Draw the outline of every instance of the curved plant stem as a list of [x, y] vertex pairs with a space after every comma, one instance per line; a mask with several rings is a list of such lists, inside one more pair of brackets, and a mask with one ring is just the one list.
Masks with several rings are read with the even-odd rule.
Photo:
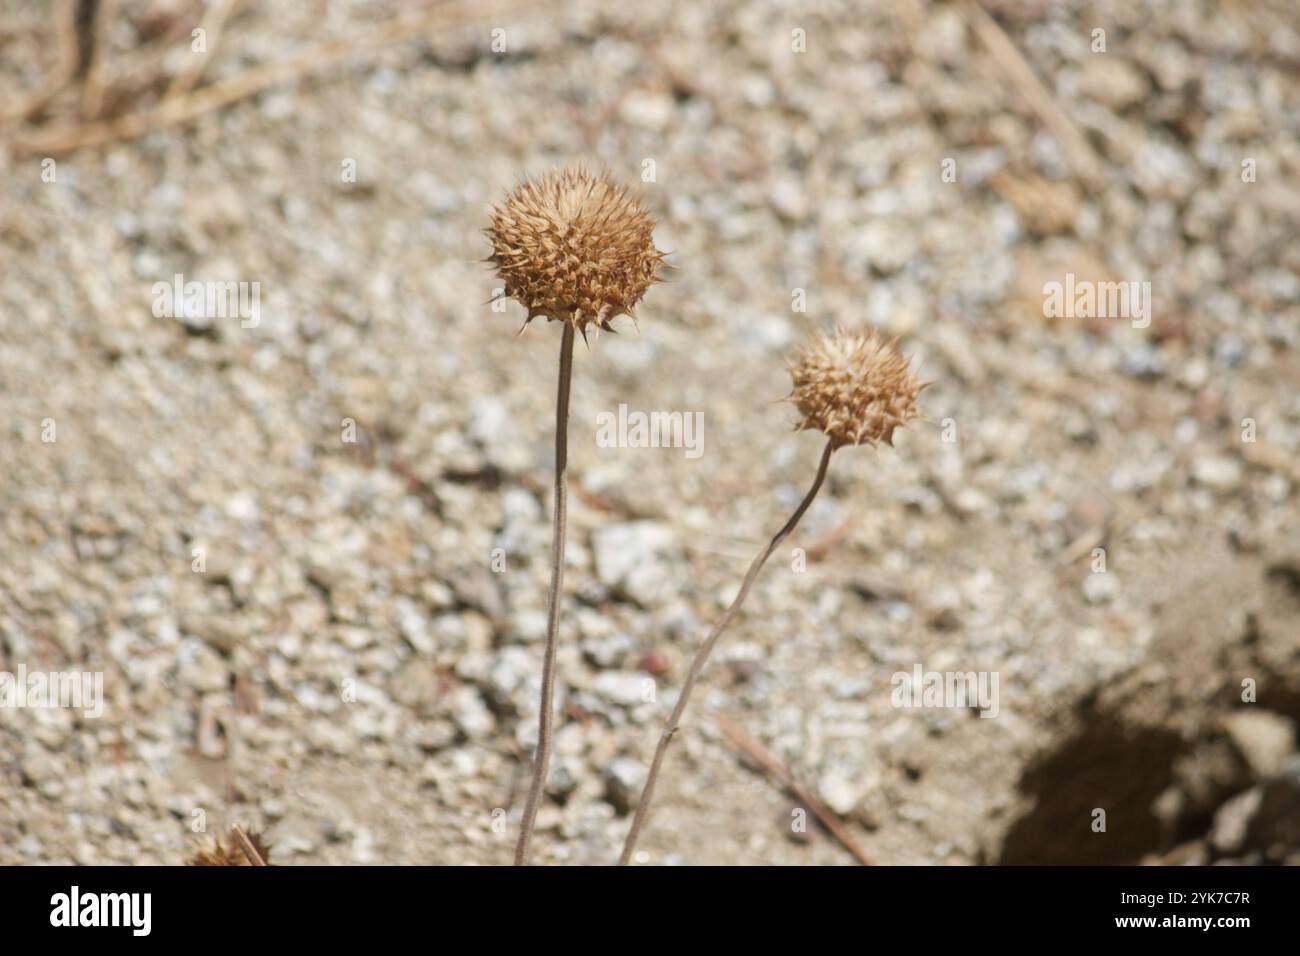
[[668, 745], [676, 732], [694, 686], [716, 642], [738, 612], [758, 574], [767, 560], [784, 539], [793, 531], [811, 504], [823, 484], [834, 447], [828, 440], [813, 484], [791, 517], [752, 562], [737, 595], [696, 653], [675, 706], [664, 726], [618, 865], [629, 864], [637, 840], [647, 818], [655, 786]]
[[565, 563], [567, 476], [567, 440], [571, 370], [575, 336], [572, 323], [565, 321], [561, 348], [557, 392], [555, 444], [555, 473], [551, 584], [549, 594], [549, 615], [544, 658], [537, 748], [535, 754], [533, 775], [521, 823], [521, 829], [515, 852], [515, 865], [528, 865], [534, 821], [545, 789], [551, 745], [553, 702], [560, 609]]

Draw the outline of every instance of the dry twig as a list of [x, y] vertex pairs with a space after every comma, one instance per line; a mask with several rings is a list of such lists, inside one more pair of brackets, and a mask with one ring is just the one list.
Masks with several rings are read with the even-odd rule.
[[776, 780], [800, 802], [810, 810], [830, 833], [863, 865], [874, 865], [872, 860], [844, 826], [836, 814], [818, 800], [802, 785], [785, 764], [778, 759], [759, 742], [747, 734], [732, 720], [720, 712], [714, 712], [714, 717], [720, 729], [730, 742], [744, 753], [765, 772]]
[[241, 7], [245, 0], [215, 0], [204, 15], [199, 28], [205, 33], [206, 51], [192, 58], [174, 78], [165, 95], [163, 100], [171, 100], [190, 91], [202, 76], [207, 66], [214, 57], [226, 23]]
[[1087, 186], [1098, 187], [1103, 181], [1102, 163], [1075, 122], [1060, 106], [1011, 40], [977, 0], [962, 0], [958, 7], [969, 26], [973, 29], [1024, 99], [1059, 141], [1076, 173]]
[[231, 831], [248, 861], [251, 866], [268, 866], [267, 862], [259, 848], [244, 830], [236, 824], [231, 827]]
[[78, 27], [78, 0], [65, 0], [59, 6], [56, 16], [58, 55], [57, 63], [32, 90], [20, 97], [11, 105], [0, 110], [0, 124], [25, 121], [45, 108], [82, 70], [82, 51], [81, 36]]
[[332, 38], [310, 46], [284, 59], [255, 67], [228, 79], [162, 101], [156, 108], [105, 120], [40, 128], [14, 139], [14, 149], [24, 154], [57, 155], [83, 148], [139, 137], [155, 130], [187, 122], [284, 83], [321, 72], [347, 59], [370, 57], [395, 42], [431, 29], [459, 23], [467, 19], [511, 14], [534, 4], [526, 2], [485, 9], [477, 8], [467, 15], [459, 9], [426, 11], [410, 16], [401, 16], [357, 35]]

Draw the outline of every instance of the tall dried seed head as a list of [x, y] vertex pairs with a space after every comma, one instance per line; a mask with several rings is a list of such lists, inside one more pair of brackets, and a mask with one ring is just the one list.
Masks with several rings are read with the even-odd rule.
[[892, 443], [894, 430], [921, 416], [916, 399], [927, 383], [919, 383], [909, 368], [909, 361], [898, 352], [894, 343], [881, 340], [874, 331], [855, 336], [838, 327], [833, 334], [823, 334], [804, 348], [789, 366], [794, 385], [790, 399], [803, 417], [797, 430], [816, 429], [826, 434], [836, 449], [846, 445]]
[[655, 222], [637, 200], [605, 174], [594, 176], [581, 164], [524, 181], [492, 211], [491, 225], [486, 232], [493, 245], [491, 260], [504, 284], [504, 295], [518, 300], [528, 311], [527, 322], [538, 316], [568, 322], [585, 335], [588, 325], [610, 330], [610, 319], [630, 313], [653, 283], [662, 281], [658, 271], [664, 254], [655, 248], [652, 236]]

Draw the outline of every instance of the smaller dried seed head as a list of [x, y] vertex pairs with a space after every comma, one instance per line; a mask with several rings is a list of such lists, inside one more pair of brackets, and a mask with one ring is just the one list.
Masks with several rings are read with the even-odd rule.
[[486, 232], [493, 245], [492, 262], [504, 284], [504, 295], [517, 300], [528, 310], [527, 322], [538, 316], [568, 322], [585, 335], [588, 326], [609, 330], [612, 318], [630, 313], [652, 284], [661, 280], [658, 272], [664, 254], [655, 248], [652, 236], [655, 222], [637, 200], [605, 174], [594, 176], [581, 164], [562, 170], [552, 170], [535, 180], [525, 180], [491, 212], [491, 225]]
[[[237, 838], [232, 834], [225, 835], [217, 834], [204, 843], [195, 846], [194, 851], [185, 861], [186, 866], [251, 866], [253, 862], [248, 859]], [[248, 831], [247, 836], [263, 860], [269, 862], [271, 847], [257, 831]]]
[[833, 334], [823, 334], [804, 348], [789, 366], [794, 385], [790, 399], [803, 417], [796, 430], [815, 429], [827, 434], [835, 449], [847, 445], [892, 443], [894, 429], [922, 416], [917, 405], [918, 394], [928, 383], [919, 383], [909, 369], [909, 361], [898, 352], [894, 343], [881, 340], [874, 331], [855, 336], [838, 327]]

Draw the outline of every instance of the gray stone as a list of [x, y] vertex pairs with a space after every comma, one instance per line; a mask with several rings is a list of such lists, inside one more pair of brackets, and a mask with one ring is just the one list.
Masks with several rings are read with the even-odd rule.
[[602, 698], [621, 707], [632, 708], [651, 702], [646, 697], [654, 693], [655, 683], [653, 678], [643, 673], [622, 671], [608, 671], [598, 675], [593, 684], [593, 691]]
[[1198, 484], [1217, 491], [1229, 491], [1235, 489], [1240, 483], [1243, 476], [1243, 466], [1239, 459], [1226, 456], [1205, 456], [1195, 459], [1192, 465], [1192, 476]]
[[1248, 705], [1247, 709], [1236, 711], [1224, 719], [1224, 727], [1235, 750], [1245, 760], [1257, 778], [1268, 778], [1279, 774], [1290, 760], [1296, 749], [1296, 723], [1285, 716], [1259, 709], [1256, 705]]
[[1263, 794], [1261, 788], [1255, 787], [1231, 798], [1222, 804], [1215, 814], [1209, 837], [1210, 844], [1221, 854], [1233, 854], [1238, 852], [1244, 847], [1251, 820], [1259, 807]]
[[474, 687], [461, 687], [452, 692], [450, 703], [455, 723], [470, 741], [480, 741], [493, 732], [496, 723], [494, 717]]
[[668, 590], [669, 580], [664, 558], [673, 548], [675, 539], [671, 529], [661, 523], [650, 521], [637, 521], [621, 524], [605, 525], [592, 532], [591, 539], [597, 577], [601, 583], [612, 590], [620, 591], [640, 603], [649, 605]]
[[176, 652], [178, 680], [184, 688], [201, 693], [215, 692], [227, 689], [229, 685], [229, 672], [225, 661], [204, 642], [196, 638], [188, 637], [181, 640]]
[[636, 809], [648, 770], [641, 762], [625, 756], [619, 756], [611, 760], [605, 769], [604, 776], [607, 798], [620, 814], [625, 815]]

